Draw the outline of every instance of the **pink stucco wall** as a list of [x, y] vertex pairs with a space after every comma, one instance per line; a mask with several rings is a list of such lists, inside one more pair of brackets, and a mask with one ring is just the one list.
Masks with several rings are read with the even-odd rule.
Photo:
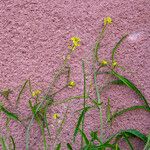
[[[45, 90], [52, 79], [54, 70], [63, 62], [63, 57], [67, 52], [68, 42], [71, 36], [76, 36], [80, 37], [82, 41], [81, 45], [72, 56], [70, 62], [72, 70], [71, 75], [72, 80], [75, 80], [77, 84], [76, 88], [72, 89], [68, 89], [62, 92], [57, 99], [61, 99], [78, 94], [82, 94], [83, 86], [83, 77], [81, 63], [81, 59], [84, 58], [86, 67], [86, 71], [91, 72], [91, 50], [94, 44], [94, 42], [102, 26], [103, 18], [109, 15], [113, 20], [113, 24], [109, 26], [99, 54], [101, 58], [109, 58], [112, 49], [115, 44], [124, 33], [129, 33], [129, 35], [117, 53], [117, 59], [119, 63], [127, 69], [129, 73], [125, 72], [123, 74], [133, 81], [149, 101], [150, 89], [150, 81], [149, 79], [150, 73], [150, 17], [149, 12], [150, 8], [150, 4], [149, 0], [0, 0], [0, 89], [7, 88], [9, 87], [15, 91], [11, 96], [11, 104], [15, 104], [16, 97], [23, 82], [30, 77], [33, 87], [38, 89]], [[114, 121], [112, 126], [105, 129], [107, 136], [118, 131], [120, 129], [135, 128], [146, 134], [148, 134], [150, 130], [150, 117], [149, 113], [140, 110], [125, 114]], [[143, 104], [136, 95], [130, 89], [123, 87], [111, 87], [107, 92], [103, 93], [102, 98], [105, 107], [107, 97], [111, 98], [112, 111], [129, 106], [140, 104]], [[65, 150], [65, 142], [71, 141], [73, 131], [78, 114], [73, 112], [81, 107], [82, 99], [80, 100], [75, 100], [69, 104], [69, 109], [66, 123], [60, 139]], [[11, 131], [17, 144], [17, 149], [21, 150], [25, 149], [25, 131], [21, 126], [12, 121], [11, 124]], [[88, 121], [86, 121], [86, 130], [91, 129], [96, 130], [99, 126], [98, 112], [93, 112], [87, 114]], [[18, 109], [21, 113], [20, 116], [24, 117], [30, 114], [28, 103], [28, 89], [21, 98], [21, 102]], [[31, 149], [36, 150], [40, 144], [40, 132], [38, 129], [32, 128], [31, 140]], [[58, 107], [52, 108], [49, 111], [49, 121], [55, 124], [52, 120], [52, 115], [54, 112], [63, 113], [66, 108], [67, 104], [64, 104]], [[135, 142], [136, 150], [141, 150], [142, 146], [141, 142]], [[5, 118], [3, 115], [0, 121], [0, 127], [3, 127]], [[8, 102], [5, 101], [6, 106], [11, 109]], [[51, 126], [51, 130], [55, 130], [56, 126]], [[73, 147], [78, 150], [77, 143]], [[1, 131], [4, 135], [5, 130]], [[1, 96], [1, 101], [4, 101]], [[129, 149], [124, 147], [123, 149]], [[53, 150], [52, 146], [50, 149]]]

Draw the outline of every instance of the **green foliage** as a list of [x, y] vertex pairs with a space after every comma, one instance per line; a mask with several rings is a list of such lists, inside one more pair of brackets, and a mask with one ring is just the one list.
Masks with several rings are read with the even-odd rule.
[[114, 113], [113, 114], [110, 119], [111, 121], [117, 117], [129, 111], [132, 111], [138, 109], [142, 109], [146, 111], [150, 112], [150, 108], [146, 106], [140, 105], [142, 106], [138, 105], [136, 106], [134, 106], [127, 108], [117, 111]]
[[55, 150], [61, 150], [61, 143], [60, 143], [56, 146]]
[[128, 35], [127, 34], [123, 36], [115, 46], [112, 51], [112, 63], [114, 60], [114, 58], [116, 51], [122, 43], [126, 38]]
[[89, 107], [85, 107], [81, 113], [78, 119], [77, 124], [74, 131], [74, 136], [73, 140], [75, 143], [75, 139], [79, 130], [81, 124], [86, 112], [89, 110]]
[[5, 139], [4, 137], [0, 137], [0, 141], [2, 145], [2, 148], [3, 150], [7, 150], [8, 145], [7, 147]]
[[110, 72], [116, 77], [119, 78], [123, 83], [124, 81], [124, 84], [128, 86], [128, 87], [134, 91], [135, 91], [135, 93], [139, 95], [139, 96], [145, 103], [145, 105], [149, 107], [148, 103], [146, 99], [139, 89], [129, 80], [123, 76], [122, 76], [116, 72], [114, 71]]
[[69, 150], [73, 150], [72, 146], [70, 145], [72, 144], [67, 143], [67, 149]]
[[23, 93], [24, 90], [28, 82], [28, 80], [26, 80], [21, 89], [16, 100], [16, 105], [17, 107], [20, 101], [20, 98]]
[[[46, 138], [47, 133], [50, 140], [51, 140], [51, 133], [49, 127], [49, 121], [47, 117], [48, 111], [51, 106], [57, 106], [66, 103], [70, 103], [72, 101], [78, 99], [78, 100], [83, 99], [83, 107], [79, 110], [74, 112], [80, 112], [76, 125], [74, 129], [73, 138], [73, 143], [75, 144], [76, 137], [80, 132], [81, 140], [80, 150], [108, 150], [106, 149], [118, 150], [123, 149], [119, 146], [119, 142], [122, 138], [126, 142], [130, 150], [134, 150], [134, 146], [131, 141], [130, 138], [136, 137], [145, 143], [145, 147], [144, 150], [150, 150], [150, 136], [147, 136], [135, 129], [121, 130], [115, 134], [111, 135], [106, 139], [105, 139], [103, 123], [105, 124], [103, 118], [102, 108], [104, 103], [101, 96], [105, 89], [109, 88], [110, 85], [126, 86], [135, 92], [144, 103], [143, 105], [132, 106], [117, 111], [113, 113], [111, 111], [111, 96], [108, 100], [106, 110], [107, 123], [110, 122], [112, 123], [113, 119], [127, 112], [136, 110], [141, 109], [145, 111], [150, 112], [150, 107], [147, 100], [144, 95], [135, 85], [135, 84], [125, 77], [119, 74], [116, 68], [124, 70], [124, 68], [117, 63], [115, 59], [115, 55], [117, 50], [121, 45], [126, 38], [127, 38], [128, 34], [124, 35], [116, 44], [112, 50], [111, 61], [105, 61], [105, 65], [101, 64], [98, 51], [99, 52], [102, 40], [107, 26], [112, 22], [109, 16], [108, 19], [109, 23], [104, 25], [101, 32], [99, 34], [92, 52], [93, 52], [92, 72], [91, 79], [89, 90], [87, 93], [88, 83], [87, 76], [88, 72], [85, 72], [85, 63], [82, 59], [82, 63], [83, 81], [84, 79], [83, 88], [83, 95], [71, 96], [70, 95], [65, 99], [60, 101], [60, 100], [56, 98], [56, 95], [60, 93], [65, 89], [67, 89], [71, 78], [70, 74], [71, 70], [69, 63], [70, 56], [75, 49], [79, 44], [80, 39], [73, 36], [73, 45], [71, 45], [68, 53], [61, 67], [57, 70], [55, 75], [50, 85], [46, 91], [42, 93], [43, 95], [35, 98], [32, 94], [32, 88], [30, 79], [26, 80], [22, 86], [16, 100], [16, 105], [15, 109], [18, 108], [19, 102], [20, 104], [20, 99], [24, 91], [28, 84], [29, 91], [31, 96], [29, 102], [29, 106], [31, 110], [31, 115], [26, 117], [30, 119], [30, 120], [26, 128], [26, 150], [29, 150], [30, 140], [30, 130], [34, 121], [37, 123], [41, 131], [42, 136], [43, 140], [43, 146], [44, 150], [48, 150], [47, 136]], [[92, 109], [98, 110], [99, 114], [100, 127], [97, 131], [88, 131], [90, 134], [89, 139], [84, 128], [84, 122], [86, 117], [86, 113]], [[14, 121], [21, 122], [22, 125], [24, 125], [23, 119], [18, 117], [18, 114], [14, 113], [10, 111], [0, 102], [0, 111], [6, 115], [7, 119], [6, 124], [6, 128], [8, 128], [9, 121], [12, 119]], [[56, 131], [55, 141], [50, 141], [56, 146], [54, 150], [60, 150], [62, 146], [61, 143], [57, 144], [60, 135], [62, 131], [67, 118], [68, 108], [69, 110], [69, 104], [65, 113], [60, 125]], [[65, 84], [57, 90], [55, 88], [56, 83], [65, 73], [67, 80]], [[3, 150], [9, 150], [7, 143], [7, 138], [0, 136], [0, 142]], [[5, 98], [8, 102], [9, 96], [12, 92], [9, 88], [0, 92], [3, 98]], [[106, 75], [110, 77], [107, 80], [103, 86], [100, 82], [98, 76], [101, 75]], [[10, 141], [12, 144], [13, 150], [16, 150], [16, 146], [14, 138], [9, 134]], [[69, 150], [73, 150], [71, 143], [64, 142], [67, 143], [66, 148]], [[94, 98], [90, 96], [90, 91], [91, 87], [95, 94]], [[101, 69], [105, 67], [105, 71]], [[114, 61], [117, 64], [113, 65]], [[110, 79], [114, 77], [117, 79]], [[78, 42], [74, 40], [78, 39]], [[74, 81], [74, 85], [73, 87], [76, 85]], [[79, 142], [77, 145], [79, 146]]]
[[9, 111], [0, 103], [0, 111], [1, 111], [9, 118], [14, 120], [19, 121], [19, 118], [16, 114]]

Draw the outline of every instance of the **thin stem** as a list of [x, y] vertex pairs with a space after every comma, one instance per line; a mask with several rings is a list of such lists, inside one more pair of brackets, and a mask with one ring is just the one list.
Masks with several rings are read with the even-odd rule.
[[[102, 114], [102, 110], [101, 105], [98, 106], [99, 108], [100, 122], [100, 137], [102, 143], [103, 141], [103, 123]], [[94, 72], [94, 81], [96, 92], [98, 103], [99, 105], [101, 103], [100, 94], [98, 89], [97, 82], [96, 72]]]
[[[85, 69], [84, 62], [82, 59], [82, 68], [84, 80], [84, 93], [83, 91], [84, 98], [83, 107], [85, 112], [86, 102], [86, 76]], [[85, 116], [83, 116], [82, 125], [82, 134], [84, 131], [84, 124]], [[83, 147], [83, 138], [82, 136], [81, 143], [81, 150]]]

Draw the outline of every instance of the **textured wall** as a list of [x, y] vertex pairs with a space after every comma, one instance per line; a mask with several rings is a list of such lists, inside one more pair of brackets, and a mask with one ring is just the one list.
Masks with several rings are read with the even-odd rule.
[[[127, 68], [128, 72], [124, 72], [124, 75], [133, 81], [142, 91], [147, 99], [149, 99], [150, 91], [150, 82], [149, 78], [150, 74], [150, 25], [150, 14], [149, 16], [150, 5], [149, 0], [66, 0], [0, 0], [0, 89], [9, 87], [15, 91], [11, 96], [12, 105], [15, 105], [15, 97], [18, 93], [21, 85], [24, 81], [30, 77], [34, 88], [38, 88], [43, 90], [47, 88], [49, 82], [51, 81], [53, 72], [63, 61], [63, 57], [67, 52], [68, 42], [71, 36], [77, 36], [81, 38], [82, 42], [81, 46], [76, 51], [73, 55], [70, 61], [71, 67], [72, 67], [71, 78], [76, 81], [77, 85], [75, 89], [68, 89], [60, 94], [60, 99], [79, 93], [82, 94], [83, 84], [83, 77], [81, 63], [81, 59], [85, 57], [86, 71], [90, 72], [91, 50], [95, 40], [102, 26], [103, 18], [109, 15], [113, 20], [113, 24], [109, 26], [99, 54], [101, 58], [109, 58], [112, 49], [115, 44], [124, 33], [129, 33], [129, 37], [125, 41], [117, 53], [117, 59], [120, 64]], [[120, 117], [113, 123], [112, 127], [107, 127], [106, 131], [106, 135], [117, 132], [120, 129], [135, 128], [146, 134], [150, 131], [150, 124], [149, 113], [139, 110], [124, 115]], [[110, 97], [113, 111], [133, 105], [142, 104], [138, 97], [132, 91], [127, 88], [121, 87], [112, 87], [101, 96], [105, 106], [107, 98]], [[69, 106], [67, 121], [60, 142], [71, 141], [72, 133], [78, 114], [74, 114], [74, 111], [79, 107], [81, 107], [82, 100], [78, 101], [74, 100]], [[12, 121], [11, 124], [11, 131], [16, 140], [18, 149], [23, 150], [25, 146], [25, 130], [19, 125]], [[27, 89], [25, 93], [22, 97], [18, 110], [20, 114], [23, 117], [30, 113], [27, 102], [28, 100], [28, 93]], [[88, 114], [88, 120], [86, 124], [87, 132], [89, 128], [94, 130], [99, 127], [98, 114], [97, 112]], [[32, 149], [36, 149], [40, 139], [40, 131], [32, 129], [31, 146]], [[52, 115], [54, 112], [63, 113], [67, 106], [65, 104], [56, 108], [50, 109], [49, 114], [50, 122], [52, 119]], [[136, 142], [137, 150], [141, 150], [141, 142]], [[5, 117], [3, 116], [0, 121], [0, 126], [4, 125]], [[8, 101], [4, 103], [9, 107]], [[55, 130], [55, 125], [50, 127]], [[74, 145], [75, 149], [78, 149], [76, 145]], [[4, 129], [2, 133], [6, 133]]]

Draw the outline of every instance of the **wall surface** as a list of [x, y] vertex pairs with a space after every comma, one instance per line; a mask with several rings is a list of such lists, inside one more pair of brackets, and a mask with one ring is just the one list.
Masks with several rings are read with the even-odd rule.
[[[113, 19], [113, 24], [107, 28], [106, 35], [102, 43], [99, 55], [101, 59], [109, 59], [111, 51], [116, 42], [120, 39], [122, 35], [128, 33], [129, 35], [117, 52], [116, 58], [120, 65], [125, 67], [127, 70], [121, 73], [136, 84], [139, 89], [144, 93], [145, 97], [149, 100], [150, 92], [150, 17], [149, 13], [150, 9], [150, 4], [149, 0], [0, 0], [0, 89], [10, 88], [14, 91], [10, 97], [11, 104], [15, 106], [16, 97], [23, 83], [30, 77], [33, 89], [37, 89], [46, 90], [53, 76], [55, 70], [60, 66], [63, 61], [63, 57], [68, 51], [68, 47], [69, 39], [73, 36], [77, 36], [81, 38], [81, 45], [73, 54], [70, 60], [71, 72], [71, 79], [77, 83], [76, 87], [72, 89], [67, 89], [57, 96], [57, 101], [64, 99], [70, 96], [78, 95], [82, 94], [83, 86], [83, 76], [81, 63], [82, 57], [85, 60], [86, 72], [91, 72], [91, 60], [92, 48], [102, 26], [104, 17], [109, 16]], [[141, 110], [137, 110], [123, 115], [119, 117], [113, 122], [112, 126], [105, 126], [105, 133], [106, 137], [111, 134], [115, 133], [121, 129], [125, 129], [134, 128], [139, 130], [143, 133], [148, 134], [150, 130], [150, 114]], [[130, 106], [143, 104], [137, 95], [128, 88], [117, 86], [116, 88], [112, 87], [103, 93], [102, 98], [104, 105], [104, 119], [105, 117], [105, 107], [107, 103], [107, 98], [110, 97], [111, 101], [112, 111]], [[71, 142], [78, 113], [73, 113], [81, 107], [83, 99], [79, 100], [73, 100], [69, 105], [69, 109], [67, 115], [67, 120], [60, 138], [57, 142], [63, 142], [62, 146], [64, 150], [66, 142]], [[28, 104], [29, 96], [29, 90], [27, 89], [21, 97], [20, 103], [18, 109], [14, 110], [11, 106], [9, 102], [0, 97], [0, 99], [10, 110], [14, 111], [22, 117], [25, 117], [31, 114]], [[25, 149], [25, 130], [21, 125], [11, 120], [10, 124], [12, 136], [15, 138], [17, 149], [21, 150]], [[31, 140], [30, 149], [35, 150], [43, 145], [40, 130], [34, 124], [31, 130]], [[89, 137], [89, 129], [95, 130], [99, 128], [99, 119], [97, 110], [87, 114], [86, 127], [87, 133]], [[69, 104], [63, 104], [56, 107], [50, 108], [48, 114], [49, 122], [54, 125], [50, 126], [52, 132], [56, 130], [57, 125], [52, 116], [55, 112], [63, 114]], [[0, 119], [1, 134], [5, 135], [5, 114]], [[140, 141], [134, 142], [137, 150], [141, 150], [143, 146]], [[78, 150], [78, 144], [76, 143], [73, 149]], [[50, 143], [50, 150], [53, 150], [52, 143]], [[124, 150], [128, 148], [123, 144]], [[60, 119], [64, 119], [61, 114]]]

